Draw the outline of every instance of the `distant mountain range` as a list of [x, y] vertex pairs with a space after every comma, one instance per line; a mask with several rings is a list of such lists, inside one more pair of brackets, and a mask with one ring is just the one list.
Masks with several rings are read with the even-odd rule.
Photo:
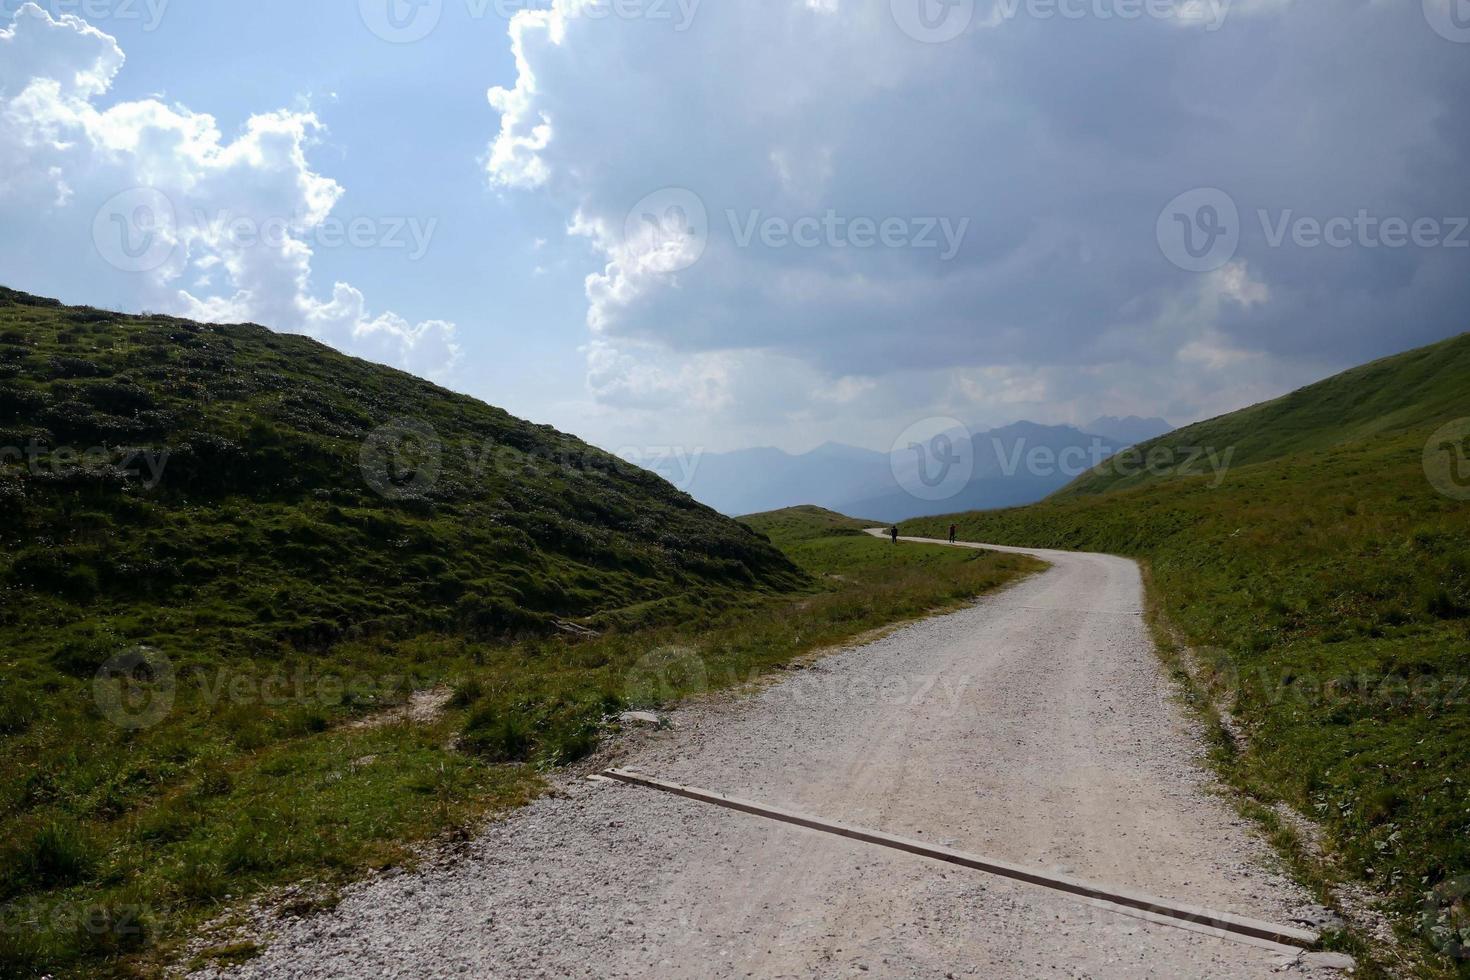
[[810, 504], [855, 516], [888, 522], [965, 510], [1015, 506], [1036, 502], [1066, 485], [1100, 461], [1129, 446], [1168, 433], [1173, 428], [1162, 419], [1104, 417], [1082, 429], [1069, 426], [1048, 426], [1024, 421], [968, 437], [961, 431], [947, 434], [948, 443], [900, 450], [892, 455], [830, 442], [798, 456], [771, 447], [705, 455], [689, 462], [672, 459], [651, 468], [715, 510], [735, 516]]

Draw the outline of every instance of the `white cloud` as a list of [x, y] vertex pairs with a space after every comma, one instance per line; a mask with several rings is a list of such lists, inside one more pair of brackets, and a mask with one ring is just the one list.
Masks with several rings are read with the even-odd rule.
[[[371, 313], [361, 290], [338, 282], [327, 299], [315, 294], [311, 277], [315, 243], [345, 190], [336, 181], [313, 170], [307, 154], [323, 127], [311, 111], [277, 111], [253, 115], [234, 139], [225, 139], [212, 116], [152, 99], [101, 105], [125, 59], [117, 41], [72, 15], [55, 19], [31, 2], [18, 9], [9, 29], [0, 31], [0, 159], [9, 178], [0, 178], [0, 206], [11, 223], [30, 221], [29, 237], [36, 241], [63, 227], [96, 226], [98, 268], [109, 258], [132, 275], [140, 306], [214, 322], [255, 320], [277, 329], [308, 333], [341, 348], [431, 375], [447, 372], [459, 357], [454, 325], [437, 319], [414, 324], [391, 312]], [[33, 204], [38, 197], [52, 201], [50, 214], [37, 214]], [[156, 251], [139, 257], [127, 252], [140, 242]]]
[[[1248, 226], [1235, 261], [1208, 276], [1185, 273], [1162, 256], [1154, 231], [1163, 205], [1190, 187], [1224, 187], [1249, 219], [1259, 207], [1351, 215], [1362, 207], [1415, 215], [1467, 214], [1470, 198], [1456, 162], [1470, 145], [1459, 104], [1470, 63], [1428, 29], [1418, 10], [1387, 3], [1335, 7], [1278, 0], [1236, 0], [1219, 18], [986, 20], [949, 44], [920, 44], [896, 26], [887, 3], [745, 0], [701, 5], [690, 31], [647, 19], [575, 19], [567, 3], [512, 19], [517, 79], [490, 95], [502, 118], [486, 162], [492, 184], [544, 195], [564, 208], [572, 233], [600, 257], [587, 276], [590, 393], [605, 404], [680, 404], [705, 413], [704, 432], [822, 418], [837, 400], [852, 419], [939, 407], [966, 419], [1071, 404], [1085, 417], [1162, 409], [1182, 422], [1262, 383], [1287, 383], [1460, 329], [1470, 286], [1452, 276], [1453, 254], [1270, 250]], [[823, 217], [829, 210], [844, 218], [972, 221], [952, 262], [930, 249], [741, 246], [729, 219]], [[686, 268], [681, 242], [624, 233], [634, 203], [665, 187], [694, 191], [709, 215], [701, 259]], [[1342, 72], [1340, 65], [1393, 65], [1393, 71]]]

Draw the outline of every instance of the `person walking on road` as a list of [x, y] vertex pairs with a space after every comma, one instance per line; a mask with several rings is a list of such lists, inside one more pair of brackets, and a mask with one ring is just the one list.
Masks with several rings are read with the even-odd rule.
[[951, 524], [949, 527], [949, 536], [948, 540], [951, 545], [955, 544], [957, 540], [958, 528], [956, 524]]

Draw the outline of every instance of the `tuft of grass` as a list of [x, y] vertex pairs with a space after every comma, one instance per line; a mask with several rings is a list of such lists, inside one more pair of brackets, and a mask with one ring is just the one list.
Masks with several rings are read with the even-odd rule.
[[46, 820], [18, 839], [8, 842], [4, 849], [4, 871], [0, 873], [0, 896], [8, 897], [19, 893], [42, 892], [81, 883], [96, 871], [99, 859], [98, 848], [93, 838], [79, 822], [63, 816], [57, 816]]
[[257, 944], [251, 941], [241, 941], [209, 948], [201, 953], [193, 965], [195, 969], [210, 965], [226, 967], [241, 965], [260, 956], [262, 951]]
[[523, 762], [529, 758], [533, 745], [533, 733], [529, 724], [520, 716], [506, 713], [499, 706], [485, 705], [476, 709], [465, 723], [461, 736], [464, 747], [491, 762]]

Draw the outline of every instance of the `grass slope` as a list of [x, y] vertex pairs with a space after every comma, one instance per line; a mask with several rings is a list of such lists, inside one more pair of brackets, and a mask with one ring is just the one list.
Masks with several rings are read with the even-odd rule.
[[[207, 326], [159, 317], [128, 317], [0, 292], [0, 722], [0, 977], [156, 975], [200, 924], [269, 887], [314, 879], [325, 896], [356, 874], [412, 860], [416, 841], [469, 831], [485, 814], [522, 803], [542, 790], [540, 772], [586, 755], [627, 707], [659, 707], [689, 693], [737, 683], [813, 650], [983, 591], [1023, 572], [1026, 563], [998, 556], [963, 564], [840, 534], [824, 561], [818, 533], [801, 569], [763, 534], [706, 510], [658, 479], [572, 439], [398, 372], [345, 357], [311, 341], [250, 326]], [[442, 710], [411, 718], [384, 715], [415, 692], [442, 687], [453, 695]], [[407, 418], [398, 439], [383, 441], [380, 427]], [[231, 945], [211, 955], [239, 959], [250, 949]], [[126, 666], [120, 679], [98, 667]]]
[[[1466, 393], [1470, 391], [1470, 333], [1364, 365], [1269, 402], [1192, 425], [1125, 451], [1120, 465], [1084, 474], [1058, 496], [1105, 492], [1168, 478], [1170, 464], [1184, 465], [1194, 447], [1232, 453], [1233, 466], [1257, 463], [1365, 439], [1424, 430], [1426, 426], [1466, 415]], [[1143, 465], [1152, 455], [1158, 462], [1156, 476]]]
[[[1214, 688], [1248, 729], [1249, 750], [1224, 762], [1232, 778], [1265, 801], [1282, 800], [1323, 823], [1342, 875], [1367, 879], [1393, 894], [1400, 922], [1439, 950], [1456, 956], [1470, 950], [1470, 672], [1470, 503], [1439, 493], [1425, 476], [1425, 443], [1443, 422], [1470, 417], [1465, 337], [1360, 369], [1272, 403], [1184, 431], [1178, 445], [1239, 437], [1244, 448], [1218, 488], [1210, 477], [1156, 478], [1138, 487], [1113, 483], [1108, 493], [1074, 491], [1030, 507], [905, 523], [905, 533], [939, 536], [953, 519], [966, 540], [1111, 552], [1146, 559], [1163, 609], [1201, 654]], [[1266, 444], [1273, 421], [1285, 424], [1280, 455]]]
[[815, 581], [814, 593], [822, 602], [836, 602], [850, 609], [839, 618], [844, 622], [862, 622], [872, 628], [962, 604], [1013, 579], [1045, 568], [1043, 564], [1024, 556], [905, 543], [897, 545], [865, 533], [875, 522], [847, 517], [818, 507], [802, 506], [739, 518], [741, 522], [767, 537]]
[[[563, 435], [396, 371], [344, 356], [308, 339], [250, 326], [209, 326], [161, 317], [125, 317], [0, 290], [0, 741], [0, 974], [140, 950], [165, 923], [137, 924], [138, 908], [199, 909], [305, 870], [397, 859], [400, 841], [435, 831], [482, 808], [523, 799], [534, 779], [443, 749], [451, 728], [352, 730], [342, 724], [403, 701], [412, 689], [464, 672], [513, 639], [549, 635], [567, 622], [602, 630], [684, 620], [804, 587], [805, 577], [766, 540], [673, 490], [666, 482]], [[519, 722], [528, 732], [515, 758], [568, 756], [587, 743], [585, 707], [524, 705]], [[95, 683], [100, 667], [122, 654], [132, 684]]]

